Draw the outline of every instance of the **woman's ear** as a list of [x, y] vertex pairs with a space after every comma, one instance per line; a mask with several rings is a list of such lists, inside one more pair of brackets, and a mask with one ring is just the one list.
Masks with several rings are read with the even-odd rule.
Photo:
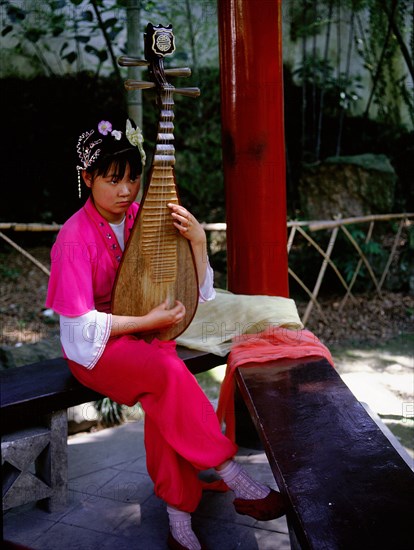
[[84, 182], [87, 187], [91, 188], [92, 186], [92, 175], [85, 170], [82, 170], [82, 177]]

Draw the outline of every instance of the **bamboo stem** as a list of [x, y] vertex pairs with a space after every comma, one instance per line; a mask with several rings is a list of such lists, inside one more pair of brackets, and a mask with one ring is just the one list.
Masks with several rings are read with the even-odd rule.
[[391, 251], [386, 265], [384, 269], [383, 273], [379, 282], [379, 288], [381, 289], [387, 275], [393, 259], [395, 254], [398, 243], [404, 224], [404, 220], [401, 220], [397, 233], [395, 237]]
[[287, 247], [288, 254], [289, 254], [291, 247], [293, 243], [294, 237], [296, 233], [296, 228], [297, 227], [293, 226], [290, 231], [288, 240]]
[[62, 226], [57, 224], [52, 224], [30, 223], [8, 222], [2, 222], [0, 225], [0, 230], [28, 231], [36, 232], [49, 231], [59, 231]]
[[[363, 263], [361, 258], [360, 258], [357, 264], [356, 268], [349, 286], [349, 289], [342, 300], [339, 309], [340, 313], [341, 312], [347, 300], [351, 290], [355, 282], [361, 267], [362, 263]], [[370, 226], [365, 240], [365, 244], [366, 244], [370, 241], [375, 222], [371, 221]]]
[[303, 235], [305, 239], [309, 241], [329, 264], [332, 268], [338, 277], [340, 281], [346, 290], [349, 288], [347, 284], [337, 267], [331, 259], [327, 254], [305, 231], [298, 226], [298, 231]]
[[[318, 277], [313, 290], [312, 295], [316, 301], [328, 263], [334, 246], [339, 229], [338, 227], [335, 227], [332, 232], [324, 258], [319, 272]], [[303, 318], [303, 322], [305, 326], [312, 310], [314, 301], [312, 299], [308, 304]]]
[[382, 296], [381, 290], [378, 284], [378, 282], [368, 260], [360, 247], [354, 238], [345, 226], [341, 226], [342, 231], [344, 232], [351, 243], [357, 251], [367, 268], [369, 273], [376, 288], [377, 292], [380, 297]]
[[363, 216], [351, 218], [346, 218], [334, 220], [299, 222], [288, 222], [288, 228], [290, 224], [294, 224], [298, 223], [301, 225], [308, 225], [311, 231], [317, 231], [323, 229], [333, 228], [333, 227], [352, 224], [359, 223], [364, 223], [374, 221], [388, 221], [394, 219], [408, 219], [414, 217], [414, 213], [404, 213], [400, 214], [384, 214]]
[[[312, 302], [316, 305], [325, 323], [327, 320], [319, 303], [313, 295], [312, 292], [303, 282], [296, 274], [291, 268], [288, 268], [288, 272], [292, 277], [301, 287], [307, 294]], [[304, 321], [303, 324], [305, 325]]]
[[13, 241], [3, 233], [0, 230], [0, 237], [26, 257], [39, 268], [48, 276], [50, 276], [50, 271], [40, 262], [29, 253], [22, 248]]

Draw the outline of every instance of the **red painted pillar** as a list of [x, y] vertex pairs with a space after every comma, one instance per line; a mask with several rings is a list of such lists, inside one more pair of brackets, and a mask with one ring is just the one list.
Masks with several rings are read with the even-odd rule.
[[226, 198], [228, 276], [228, 289], [234, 293], [288, 296], [288, 274], [287, 251], [285, 156], [284, 139], [281, 0], [218, 0], [221, 88], [223, 156]]

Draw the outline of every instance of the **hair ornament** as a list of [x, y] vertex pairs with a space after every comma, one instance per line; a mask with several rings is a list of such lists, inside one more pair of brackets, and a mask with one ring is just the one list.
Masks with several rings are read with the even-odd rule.
[[[100, 121], [97, 127], [98, 132], [102, 137], [97, 139], [93, 139], [94, 129], [82, 133], [79, 137], [76, 149], [81, 163], [76, 167], [78, 174], [78, 186], [79, 198], [81, 198], [81, 181], [80, 172], [88, 168], [92, 167], [95, 162], [101, 153], [104, 154], [113, 137], [114, 142], [120, 142], [125, 137], [131, 145], [138, 148], [143, 166], [145, 165], [146, 155], [143, 146], [144, 139], [140, 127], [133, 128], [131, 121], [127, 118], [125, 132], [114, 129], [111, 122], [106, 120]], [[122, 149], [121, 142], [118, 147], [118, 151]]]
[[137, 146], [140, 152], [142, 165], [144, 166], [146, 161], [146, 154], [143, 147], [144, 138], [141, 130], [138, 126], [134, 129], [129, 119], [127, 119], [126, 126], [126, 136], [131, 145]]
[[102, 142], [102, 138], [94, 141], [88, 141], [95, 131], [93, 130], [82, 133], [78, 140], [77, 147], [77, 151], [81, 162], [81, 166], [77, 166], [77, 170], [83, 170], [91, 166], [99, 155], [101, 151], [100, 149], [92, 150]]
[[103, 135], [105, 136], [112, 132], [112, 124], [108, 121], [106, 121], [102, 120], [98, 125], [98, 132]]
[[79, 138], [76, 149], [80, 159], [81, 165], [76, 166], [77, 172], [78, 187], [78, 191], [79, 199], [81, 198], [81, 181], [80, 174], [81, 170], [85, 170], [94, 163], [96, 159], [99, 155], [102, 150], [98, 149], [92, 150], [102, 143], [102, 138], [94, 141], [88, 141], [95, 131], [93, 130], [82, 133]]

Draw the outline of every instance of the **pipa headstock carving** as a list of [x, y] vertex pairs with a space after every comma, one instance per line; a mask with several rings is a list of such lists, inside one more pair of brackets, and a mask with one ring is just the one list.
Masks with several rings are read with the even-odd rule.
[[145, 60], [129, 56], [122, 56], [118, 59], [118, 63], [122, 66], [144, 66], [148, 67], [152, 81], [139, 81], [130, 79], [125, 82], [126, 90], [156, 88], [161, 95], [167, 86], [175, 93], [191, 97], [199, 97], [200, 91], [197, 87], [183, 88], [174, 88], [171, 84], [167, 82], [166, 77], [187, 77], [191, 75], [191, 71], [188, 67], [182, 68], [164, 68], [164, 58], [169, 55], [173, 54], [175, 50], [175, 39], [173, 34], [171, 25], [165, 26], [159, 25], [155, 26], [150, 23], [148, 23], [144, 37], [144, 44]]

